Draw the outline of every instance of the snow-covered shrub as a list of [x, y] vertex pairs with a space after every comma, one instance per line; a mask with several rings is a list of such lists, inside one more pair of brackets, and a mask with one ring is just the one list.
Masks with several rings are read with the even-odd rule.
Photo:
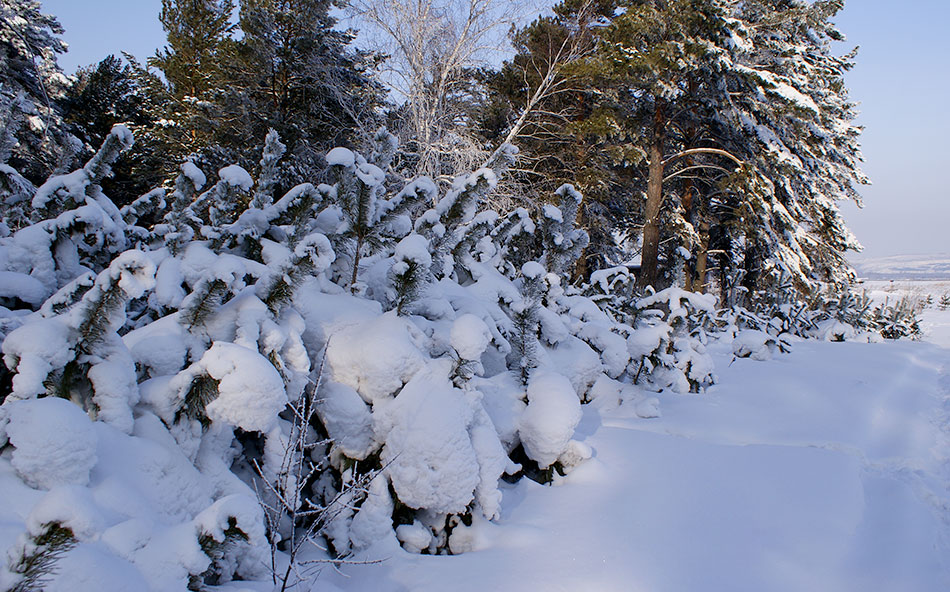
[[[301, 184], [277, 197], [282, 143], [269, 133], [258, 180], [238, 167], [223, 167], [212, 181], [192, 162], [184, 163], [169, 195], [157, 188], [120, 212], [96, 186], [111, 157], [73, 177], [84, 198], [65, 179], [48, 186], [47, 212], [0, 241], [1, 299], [20, 309], [4, 315], [2, 352], [14, 386], [0, 408], [8, 454], [0, 458], [26, 489], [53, 488], [89, 510], [88, 530], [130, 565], [129, 589], [184, 590], [244, 578], [286, 582], [300, 549], [331, 561], [389, 539], [417, 552], [450, 553], [472, 548], [470, 524], [500, 516], [500, 478], [566, 472], [592, 454], [574, 435], [582, 408], [597, 380], [661, 380], [631, 353], [630, 338], [639, 331], [607, 313], [567, 283], [587, 235], [574, 226], [579, 195], [567, 186], [558, 192], [562, 207], [548, 206], [535, 221], [526, 209], [504, 216], [480, 206], [496, 181], [491, 168], [462, 176], [442, 198], [429, 179], [417, 179], [398, 189], [385, 176], [386, 136], [372, 165], [355, 152], [338, 148], [327, 154], [332, 184]], [[655, 302], [665, 326], [687, 327], [683, 336], [670, 328], [662, 354], [684, 376], [702, 385], [697, 314], [680, 302], [666, 308]], [[322, 536], [331, 552], [314, 552], [307, 541]], [[30, 408], [50, 417], [41, 430], [30, 417]], [[27, 533], [26, 517], [1, 516]], [[78, 245], [91, 231], [95, 254]], [[73, 529], [81, 545], [89, 537]]]
[[557, 207], [549, 204], [542, 206], [542, 216], [541, 231], [545, 255], [545, 263], [549, 271], [564, 277], [572, 275], [572, 268], [589, 243], [589, 237], [586, 231], [576, 228], [576, 219], [583, 196], [571, 185], [565, 183], [556, 192], [560, 202]]
[[735, 358], [750, 358], [754, 360], [764, 361], [771, 359], [775, 352], [787, 353], [791, 348], [787, 335], [774, 336], [764, 332], [752, 329], [739, 331], [732, 343], [732, 350]]
[[43, 589], [49, 578], [56, 570], [56, 564], [63, 555], [76, 546], [78, 541], [70, 528], [58, 522], [50, 522], [31, 530], [28, 535], [23, 537], [10, 552], [9, 575], [0, 581], [9, 592], [30, 592]]
[[635, 381], [657, 390], [669, 389], [679, 392], [700, 392], [715, 382], [714, 365], [706, 350], [707, 330], [715, 314], [715, 298], [711, 295], [697, 294], [672, 287], [641, 299], [636, 303], [637, 317], [633, 330], [627, 340], [628, 349], [635, 369]]
[[898, 339], [906, 337], [914, 339], [920, 336], [919, 321], [914, 308], [905, 298], [892, 305], [886, 300], [873, 308], [870, 314], [870, 325], [885, 339]]

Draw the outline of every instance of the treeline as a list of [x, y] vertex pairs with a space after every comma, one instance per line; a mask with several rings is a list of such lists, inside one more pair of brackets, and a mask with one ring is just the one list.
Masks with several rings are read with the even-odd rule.
[[[810, 295], [822, 284], [845, 285], [853, 278], [843, 253], [859, 246], [839, 215], [839, 200], [860, 200], [854, 188], [863, 183], [854, 108], [843, 82], [855, 54], [836, 55], [832, 46], [844, 38], [831, 22], [844, 0], [564, 0], [549, 14], [510, 32], [514, 52], [499, 66], [480, 64], [478, 50], [505, 21], [495, 0], [388, 2], [385, 8], [358, 5], [368, 35], [389, 53], [356, 49], [354, 30], [340, 30], [329, 0], [163, 0], [159, 18], [167, 34], [168, 45], [144, 62], [111, 56], [66, 78], [55, 61], [65, 49], [60, 25], [30, 0], [2, 0], [0, 27], [0, 162], [0, 195], [7, 209], [30, 198], [49, 174], [64, 172], [89, 159], [117, 122], [127, 124], [137, 140], [102, 186], [120, 207], [159, 187], [170, 189], [183, 161], [210, 173], [232, 163], [259, 174], [264, 137], [273, 128], [286, 148], [274, 191], [327, 178], [326, 150], [344, 145], [370, 154], [378, 137], [395, 137], [386, 172], [393, 184], [426, 174], [445, 190], [460, 171], [494, 166], [510, 143], [519, 149], [518, 161], [505, 175], [491, 205], [505, 214], [521, 206], [537, 213], [563, 182], [573, 183], [584, 196], [578, 219], [591, 238], [572, 275], [585, 281], [593, 271], [640, 260], [634, 269], [639, 289], [677, 285], [693, 291], [715, 291], [724, 305], [755, 305], [754, 299], [782, 291]], [[4, 215], [5, 232], [16, 230], [18, 222]]]

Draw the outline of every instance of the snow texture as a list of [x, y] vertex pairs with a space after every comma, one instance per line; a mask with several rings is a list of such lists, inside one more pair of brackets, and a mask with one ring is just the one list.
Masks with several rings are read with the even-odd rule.
[[569, 380], [560, 374], [552, 373], [543, 373], [532, 378], [528, 386], [528, 404], [521, 418], [519, 431], [525, 451], [529, 457], [537, 462], [540, 468], [546, 468], [555, 462], [565, 450], [581, 417], [581, 409], [579, 400]]
[[219, 170], [218, 174], [221, 181], [232, 187], [239, 188], [245, 191], [249, 191], [254, 184], [253, 180], [248, 172], [239, 166], [235, 165], [230, 165]]
[[[330, 336], [327, 348], [327, 363], [333, 380], [349, 386], [357, 391], [367, 403], [374, 403], [393, 396], [424, 366], [425, 356], [421, 349], [423, 337], [416, 328], [407, 321], [390, 313], [357, 325], [344, 328]], [[371, 343], [364, 341], [364, 336], [373, 336]]]
[[424, 508], [437, 513], [461, 513], [473, 499], [475, 488], [479, 485], [478, 462], [468, 429], [472, 419], [473, 411], [463, 392], [453, 387], [447, 378], [430, 371], [420, 373], [407, 384], [395, 399], [378, 404], [379, 409], [374, 414], [374, 426], [377, 436], [385, 441], [382, 458], [394, 490], [402, 502], [412, 508]]
[[202, 357], [195, 369], [206, 372], [209, 376], [219, 381], [217, 398], [206, 406], [206, 411], [210, 419], [249, 431], [269, 431], [275, 424], [277, 414], [282, 411], [288, 402], [282, 378], [272, 364], [257, 352], [233, 343], [217, 342]]
[[355, 156], [353, 152], [345, 148], [339, 147], [335, 147], [328, 152], [325, 157], [328, 165], [333, 166], [352, 167], [355, 163]]
[[450, 336], [452, 346], [462, 360], [480, 360], [482, 353], [486, 350], [492, 339], [491, 333], [484, 321], [473, 314], [464, 314], [457, 318], [453, 323]]
[[12, 466], [26, 483], [36, 488], [49, 489], [62, 485], [86, 485], [89, 480], [90, 472], [97, 462], [97, 440], [92, 421], [77, 405], [59, 398], [47, 397], [40, 399], [13, 401], [4, 405], [9, 423], [6, 428], [7, 437], [14, 448], [11, 460]]
[[327, 380], [323, 380], [318, 396], [317, 412], [335, 446], [339, 448], [347, 457], [357, 460], [362, 460], [377, 449], [378, 445], [374, 438], [373, 421], [371, 410], [356, 391], [351, 386]]

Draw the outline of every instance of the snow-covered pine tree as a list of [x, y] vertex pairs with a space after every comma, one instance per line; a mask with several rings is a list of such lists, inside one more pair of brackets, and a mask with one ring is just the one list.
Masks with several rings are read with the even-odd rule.
[[432, 256], [432, 273], [437, 279], [449, 276], [455, 271], [455, 262], [451, 254], [470, 228], [467, 226], [475, 219], [480, 203], [484, 198], [497, 184], [497, 177], [491, 169], [480, 169], [468, 175], [458, 177], [451, 188], [438, 202], [435, 206], [422, 214], [415, 222], [416, 231], [430, 239], [430, 245]]
[[238, 27], [242, 36], [233, 43], [233, 57], [227, 69], [227, 83], [221, 87], [225, 114], [215, 132], [218, 143], [228, 148], [233, 162], [250, 169], [243, 147], [257, 144], [269, 128], [275, 129], [288, 148], [280, 180], [286, 186], [314, 180], [322, 172], [324, 152], [332, 147], [353, 144], [368, 138], [376, 127], [376, 108], [383, 100], [383, 90], [370, 74], [376, 60], [374, 56], [351, 47], [354, 32], [336, 28], [337, 20], [332, 13], [333, 2], [326, 0], [240, 0]]
[[[419, 206], [437, 195], [434, 183], [426, 178], [419, 178], [408, 184], [392, 198], [384, 197], [386, 173], [377, 166], [369, 163], [361, 156], [338, 146], [327, 153], [326, 159], [335, 178], [335, 184], [328, 194], [342, 217], [341, 224], [330, 237], [338, 254], [345, 255], [339, 258], [336, 273], [340, 277], [348, 271], [350, 289], [357, 292], [360, 288], [357, 283], [359, 275], [361, 257], [379, 252], [384, 247], [402, 239], [412, 231], [412, 222], [408, 216]], [[343, 269], [344, 261], [351, 266], [347, 271]]]
[[132, 429], [131, 409], [138, 399], [134, 364], [116, 332], [125, 324], [126, 306], [129, 300], [140, 296], [154, 285], [155, 266], [141, 251], [129, 251], [117, 257], [106, 270], [100, 273], [91, 289], [86, 292], [76, 306], [60, 315], [42, 320], [42, 331], [39, 325], [25, 325], [10, 333], [3, 342], [4, 361], [9, 369], [16, 373], [9, 399], [27, 399], [47, 395], [71, 400], [88, 412], [126, 432]]
[[22, 537], [10, 551], [9, 556], [10, 563], [9, 570], [19, 578], [8, 590], [12, 592], [30, 592], [43, 589], [55, 571], [56, 564], [63, 555], [76, 546], [78, 541], [71, 528], [58, 522], [51, 522], [40, 525], [31, 532]]
[[730, 100], [720, 104], [721, 141], [747, 163], [748, 175], [761, 177], [741, 192], [749, 204], [744, 220], [729, 223], [743, 229], [750, 251], [746, 283], [764, 286], [783, 274], [791, 275], [801, 288], [814, 287], [818, 281], [844, 286], [854, 278], [843, 254], [860, 246], [845, 225], [837, 205], [842, 199], [861, 203], [856, 187], [869, 181], [860, 171], [859, 127], [853, 124], [857, 109], [848, 96], [843, 75], [853, 67], [855, 52], [837, 56], [832, 45], [845, 39], [830, 20], [843, 8], [843, 0], [823, 0], [819, 2], [758, 0], [751, 2], [726, 2], [729, 34], [734, 41], [722, 59], [724, 85], [730, 90]]
[[139, 73], [134, 66], [112, 54], [97, 63], [78, 70], [64, 100], [65, 118], [72, 132], [82, 141], [83, 149], [79, 156], [85, 159], [92, 155], [116, 124], [126, 125], [136, 137], [135, 146], [115, 165], [117, 175], [105, 182], [104, 190], [116, 205], [123, 206], [162, 183], [164, 170], [163, 155], [154, 153], [153, 139], [145, 131], [156, 125], [154, 118], [156, 110]]
[[280, 172], [278, 165], [280, 160], [286, 151], [286, 146], [280, 141], [280, 137], [277, 131], [271, 128], [266, 135], [262, 158], [260, 162], [260, 174], [258, 178], [256, 191], [250, 205], [252, 208], [262, 209], [274, 202], [274, 191], [280, 180], [279, 176]]
[[556, 192], [560, 203], [556, 206], [548, 204], [542, 206], [541, 232], [544, 250], [544, 260], [548, 271], [556, 274], [569, 281], [573, 274], [573, 267], [589, 243], [589, 237], [586, 231], [576, 228], [577, 216], [583, 197], [572, 185], [564, 184]]
[[57, 54], [66, 52], [66, 45], [61, 38], [63, 28], [54, 16], [43, 14], [39, 2], [32, 0], [1, 0], [0, 5], [0, 109], [0, 166], [0, 177], [12, 174], [4, 168], [11, 167], [33, 183], [38, 184], [50, 174], [67, 170], [80, 147], [80, 142], [69, 131], [63, 120], [62, 100], [70, 83], [57, 64]]

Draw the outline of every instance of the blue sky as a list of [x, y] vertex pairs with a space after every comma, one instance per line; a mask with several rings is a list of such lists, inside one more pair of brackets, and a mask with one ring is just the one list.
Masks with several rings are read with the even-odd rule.
[[[950, 253], [950, 184], [939, 176], [941, 170], [950, 169], [950, 99], [950, 60], [944, 38], [950, 17], [950, 0], [849, 0], [836, 21], [848, 38], [847, 46], [860, 45], [856, 68], [846, 77], [852, 99], [860, 103], [860, 124], [866, 126], [862, 141], [866, 163], [864, 168], [874, 184], [861, 190], [866, 206], [861, 210], [849, 205], [842, 207], [849, 225], [865, 246], [865, 256], [926, 253]], [[68, 73], [78, 66], [96, 62], [109, 54], [126, 51], [143, 59], [164, 43], [164, 34], [157, 19], [161, 4], [160, 0], [43, 0], [44, 11], [56, 15], [65, 27], [70, 52], [59, 60]]]

